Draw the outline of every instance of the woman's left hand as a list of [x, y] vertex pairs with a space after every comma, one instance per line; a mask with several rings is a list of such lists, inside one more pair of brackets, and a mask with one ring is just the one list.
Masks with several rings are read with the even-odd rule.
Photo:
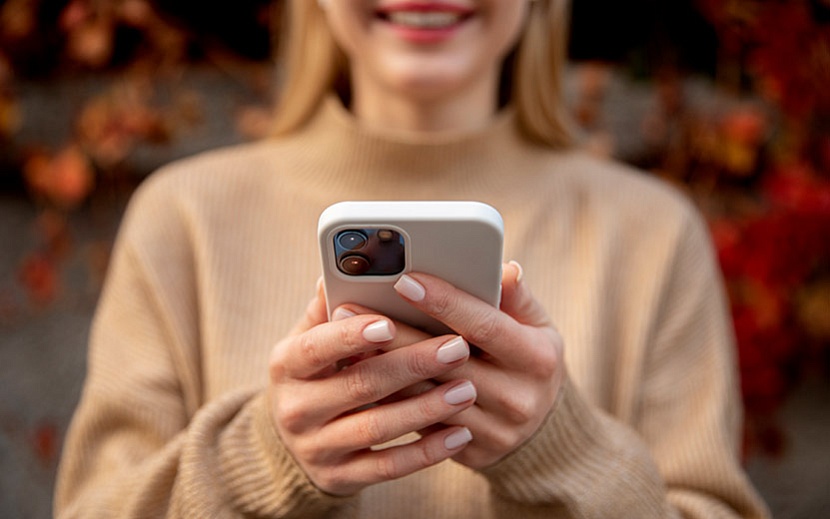
[[395, 289], [414, 306], [449, 326], [469, 342], [482, 350], [481, 354], [473, 357], [463, 366], [449, 373], [436, 382], [458, 378], [471, 380], [477, 389], [478, 397], [475, 405], [454, 417], [448, 424], [466, 426], [472, 431], [473, 441], [454, 460], [477, 470], [494, 464], [518, 448], [537, 431], [553, 407], [565, 373], [562, 338], [540, 304], [522, 281], [522, 269], [516, 262], [504, 266], [501, 306], [497, 309], [433, 276], [418, 273], [402, 276]]

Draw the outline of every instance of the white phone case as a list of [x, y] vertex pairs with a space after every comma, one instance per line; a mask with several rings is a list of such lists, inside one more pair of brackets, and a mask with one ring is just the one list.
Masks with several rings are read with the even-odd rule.
[[[436, 201], [406, 202], [341, 202], [328, 207], [320, 216], [318, 230], [328, 314], [341, 304], [354, 303], [370, 308], [381, 314], [407, 323], [436, 335], [452, 332], [448, 327], [417, 310], [397, 294], [393, 286], [403, 273], [416, 271], [435, 275], [495, 307], [500, 303], [503, 236], [503, 220], [497, 210], [483, 203], [463, 201], [456, 202]], [[347, 254], [337, 240], [355, 230], [387, 237], [398, 233], [403, 246], [403, 263], [401, 271], [390, 274], [349, 275], [340, 269], [339, 263]], [[360, 242], [360, 238], [350, 241], [347, 236], [346, 243]], [[400, 247], [396, 236], [395, 246]]]

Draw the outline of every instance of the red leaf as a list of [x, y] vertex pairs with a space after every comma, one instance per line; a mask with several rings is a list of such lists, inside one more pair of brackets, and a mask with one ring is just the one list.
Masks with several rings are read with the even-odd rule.
[[42, 423], [35, 429], [31, 438], [31, 448], [39, 462], [45, 465], [51, 465], [56, 461], [59, 447], [59, 435], [57, 427], [51, 423]]

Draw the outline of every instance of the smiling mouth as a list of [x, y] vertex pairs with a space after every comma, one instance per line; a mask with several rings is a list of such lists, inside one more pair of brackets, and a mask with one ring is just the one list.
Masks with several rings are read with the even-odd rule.
[[407, 28], [427, 30], [437, 30], [451, 28], [469, 19], [474, 14], [471, 12], [463, 12], [440, 10], [393, 10], [391, 11], [381, 11], [377, 12], [377, 16], [382, 20], [389, 23]]

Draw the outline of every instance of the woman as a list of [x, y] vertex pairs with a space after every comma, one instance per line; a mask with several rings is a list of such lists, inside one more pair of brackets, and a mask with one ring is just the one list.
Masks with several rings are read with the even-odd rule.
[[[703, 224], [689, 204], [673, 191], [635, 172], [586, 157], [570, 148], [558, 87], [564, 44], [565, 1], [466, 0], [402, 2], [398, 0], [292, 1], [286, 79], [274, 140], [201, 155], [170, 166], [140, 187], [126, 216], [92, 334], [88, 380], [65, 449], [56, 501], [59, 516], [338, 517], [762, 517], [766, 515], [737, 462], [740, 416], [730, 332], [715, 264]], [[489, 202], [505, 216], [507, 258], [500, 310], [487, 307], [439, 279], [420, 273], [403, 276], [396, 286], [402, 298], [448, 324], [459, 334], [432, 338], [355, 304], [336, 309], [329, 323], [319, 288], [306, 305], [318, 276], [315, 219], [327, 205], [345, 199], [468, 199]], [[342, 359], [361, 359], [346, 370], [333, 369]], [[471, 357], [470, 343], [483, 352]]]

